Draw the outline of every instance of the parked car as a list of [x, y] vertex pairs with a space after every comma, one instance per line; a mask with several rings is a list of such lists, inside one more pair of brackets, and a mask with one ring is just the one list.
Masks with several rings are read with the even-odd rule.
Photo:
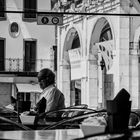
[[46, 112], [39, 115], [38, 118], [39, 119], [44, 118], [48, 121], [49, 120], [54, 120], [52, 121], [57, 120], [55, 121], [61, 120], [65, 118], [65, 119], [73, 116], [79, 115], [83, 113], [94, 111], [96, 110], [88, 108], [88, 105], [84, 104], [81, 104], [79, 105], [66, 107], [66, 108], [61, 109], [53, 111]]
[[[91, 109], [86, 106], [82, 105], [78, 105], [80, 106], [73, 106], [62, 109], [56, 111], [52, 111], [44, 113], [39, 116], [37, 116], [37, 118], [34, 123], [35, 124], [30, 125], [26, 125], [27, 128], [34, 129], [66, 129], [73, 128], [71, 129], [80, 128], [80, 126], [84, 121], [90, 119], [88, 118], [93, 118], [93, 120], [99, 120], [105, 124], [103, 120], [107, 120], [107, 112], [105, 109], [101, 110], [97, 110]], [[18, 116], [17, 112], [9, 109], [4, 108], [0, 108], [0, 115], [17, 123], [18, 123], [17, 119], [19, 119]], [[129, 126], [135, 128], [138, 123], [140, 120], [140, 116], [138, 112], [138, 110], [132, 110], [130, 114], [129, 125]], [[25, 125], [20, 123], [19, 124], [23, 125], [23, 128]], [[14, 118], [13, 116], [14, 114]]]
[[[89, 112], [87, 112], [77, 116], [71, 116], [70, 118], [64, 119], [58, 122], [54, 123], [53, 124], [48, 126], [42, 129], [65, 129], [72, 128], [72, 129], [76, 128], [80, 128], [80, 126], [84, 121], [90, 119], [88, 118], [93, 118], [89, 120], [92, 120], [93, 126], [95, 122], [98, 123], [95, 120], [99, 121], [99, 125], [107, 125], [107, 121], [108, 115], [106, 110], [104, 109], [102, 110], [100, 110], [96, 111], [96, 110]], [[137, 124], [140, 120], [140, 116], [137, 112], [133, 111], [131, 111], [129, 119], [129, 125], [128, 123], [129, 128], [134, 128], [138, 125]], [[106, 124], [105, 122], [106, 120]]]
[[53, 125], [46, 126], [48, 127], [43, 128], [43, 130], [50, 129], [64, 129], [68, 128], [66, 129], [70, 128], [74, 129], [76, 128], [80, 128], [80, 124], [86, 119], [90, 117], [97, 116], [95, 117], [104, 116], [102, 117], [106, 118], [106, 110], [102, 110], [98, 111], [95, 110], [89, 111], [90, 109], [89, 110], [84, 112], [84, 113], [78, 115], [74, 115], [73, 117], [73, 115], [69, 117], [67, 117], [64, 119], [62, 119], [62, 120], [52, 124]]
[[[95, 112], [96, 110], [88, 108], [83, 108], [79, 107], [81, 108], [75, 107], [76, 108], [72, 107], [68, 107], [68, 108], [61, 109], [56, 111], [52, 111], [44, 113], [38, 116], [35, 122], [35, 126], [40, 126], [40, 125], [45, 124], [49, 126], [50, 124], [54, 124], [63, 120], [66, 120], [74, 117], [79, 116], [83, 114], [86, 114], [90, 112]], [[42, 126], [43, 127], [45, 125]]]

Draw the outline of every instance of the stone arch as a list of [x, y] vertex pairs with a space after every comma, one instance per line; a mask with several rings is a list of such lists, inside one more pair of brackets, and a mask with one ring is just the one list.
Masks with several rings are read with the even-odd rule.
[[[102, 18], [98, 18], [93, 26], [91, 34], [89, 49], [88, 48], [89, 52], [94, 48], [92, 46], [96, 43], [100, 42], [99, 41], [99, 37], [102, 30], [104, 26], [104, 24], [109, 23], [109, 27], [110, 26], [113, 38], [114, 40], [115, 36], [115, 35], [113, 27], [111, 23], [110, 19], [109, 19], [105, 17], [100, 17]], [[94, 39], [93, 37], [94, 34]]]
[[[112, 94], [113, 92], [114, 87], [113, 82], [113, 74], [109, 75], [107, 74], [105, 69], [103, 70], [101, 70], [100, 65], [100, 61], [101, 55], [99, 55], [97, 46], [95, 44], [100, 42], [100, 36], [102, 32], [102, 31], [106, 25], [109, 26], [111, 34], [112, 34], [111, 40], [114, 39], [114, 33], [112, 28], [112, 24], [110, 27], [110, 22], [107, 18], [103, 17], [99, 18], [98, 18], [95, 23], [92, 30], [91, 35], [89, 49], [89, 69], [88, 67], [89, 73], [88, 79], [89, 77], [89, 99], [93, 100], [94, 102], [94, 104], [90, 106], [99, 107], [103, 107], [103, 109], [106, 105], [105, 100], [110, 98], [114, 95]], [[112, 80], [111, 81], [110, 86], [111, 84], [110, 90], [108, 95], [105, 95], [107, 89], [105, 89], [106, 85], [105, 86], [105, 82], [108, 83], [109, 81], [109, 80], [107, 81], [108, 78]], [[94, 84], [94, 89], [93, 87]]]
[[77, 37], [78, 35], [79, 42], [79, 46], [76, 47], [79, 47], [82, 52], [81, 45], [82, 47], [81, 43], [81, 39], [80, 32], [76, 27], [73, 26], [68, 29], [67, 30], [66, 36], [64, 42], [62, 53], [62, 60], [63, 64], [61, 65], [63, 65], [62, 70], [62, 88], [63, 94], [64, 92], [66, 97], [67, 95], [66, 104], [67, 106], [72, 105], [72, 101], [70, 100], [72, 100], [71, 87], [71, 67], [70, 60], [69, 56], [68, 51], [72, 49], [73, 45], [73, 42], [76, 36]]

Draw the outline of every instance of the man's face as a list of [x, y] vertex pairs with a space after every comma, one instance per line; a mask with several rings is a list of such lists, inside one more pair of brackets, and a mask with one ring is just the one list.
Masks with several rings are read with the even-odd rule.
[[46, 87], [46, 79], [41, 79], [43, 80], [38, 80], [39, 84], [41, 89], [45, 89]]
[[38, 76], [38, 81], [41, 89], [47, 88], [46, 87], [47, 84], [46, 83], [47, 81], [45, 75], [44, 77], [42, 73], [39, 73]]

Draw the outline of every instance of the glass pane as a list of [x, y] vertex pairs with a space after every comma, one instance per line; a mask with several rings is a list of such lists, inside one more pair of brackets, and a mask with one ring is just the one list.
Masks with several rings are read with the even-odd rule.
[[[0, 0], [0, 11], [5, 11], [5, 4], [4, 0]], [[0, 17], [4, 17], [5, 13], [4, 15], [4, 12], [0, 12]]]
[[36, 13], [32, 13], [32, 12], [36, 12], [37, 8], [37, 4], [36, 0], [24, 0], [24, 11], [29, 13], [24, 13], [24, 18], [36, 18]]

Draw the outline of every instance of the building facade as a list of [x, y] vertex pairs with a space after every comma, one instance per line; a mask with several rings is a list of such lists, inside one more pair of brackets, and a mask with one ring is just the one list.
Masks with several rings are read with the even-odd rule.
[[4, 106], [10, 103], [10, 96], [16, 97], [17, 92], [26, 93], [19, 96], [20, 100], [33, 100], [33, 99], [28, 92], [40, 92], [37, 84], [37, 80], [36, 76], [38, 71], [43, 68], [49, 68], [53, 70], [54, 66], [53, 65], [53, 49], [52, 47], [55, 43], [55, 30], [54, 26], [43, 26], [37, 24], [37, 16], [36, 11], [43, 11], [50, 10], [50, 1], [30, 0], [0, 0], [0, 106]]
[[[88, 13], [80, 15], [72, 14], [68, 14], [64, 16], [63, 26], [59, 26], [57, 31], [58, 35], [58, 60], [57, 83], [58, 87], [62, 90], [66, 97], [66, 104], [67, 106], [75, 104], [88, 104], [92, 108], [102, 108], [106, 107], [106, 100], [112, 99], [123, 87], [130, 93], [132, 102], [132, 108], [140, 108], [140, 63], [139, 59], [140, 31], [140, 16], [128, 16], [127, 14], [139, 14], [138, 6], [140, 5], [139, 1], [134, 2], [130, 0], [90, 0], [85, 2], [81, 0], [77, 5], [71, 6], [76, 3], [67, 4], [67, 8], [66, 11], [73, 12], [81, 11], [83, 13]], [[94, 13], [126, 14], [126, 16], [114, 15], [107, 15], [103, 14], [99, 15]]]

